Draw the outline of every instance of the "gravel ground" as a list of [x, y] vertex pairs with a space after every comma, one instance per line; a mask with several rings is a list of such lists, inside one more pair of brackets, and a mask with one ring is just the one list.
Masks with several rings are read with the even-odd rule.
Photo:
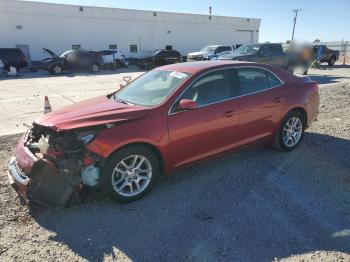
[[6, 164], [19, 135], [0, 136], [0, 261], [186, 261], [350, 261], [350, 88], [350, 84], [334, 84], [320, 86], [321, 106], [318, 121], [306, 132], [305, 140], [297, 150], [289, 153], [280, 153], [267, 148], [256, 148], [233, 154], [183, 170], [173, 176], [161, 179], [152, 192], [140, 201], [125, 205], [115, 204], [98, 193], [91, 194], [84, 204], [70, 208], [31, 211], [21, 204], [18, 197], [8, 184], [6, 174]]

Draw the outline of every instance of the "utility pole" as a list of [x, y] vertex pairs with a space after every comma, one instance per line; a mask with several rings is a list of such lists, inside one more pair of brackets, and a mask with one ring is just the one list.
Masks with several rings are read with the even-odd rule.
[[294, 20], [293, 28], [292, 37], [292, 42], [294, 40], [294, 36], [295, 28], [297, 17], [299, 11], [301, 11], [301, 9], [296, 9], [292, 11], [295, 13]]

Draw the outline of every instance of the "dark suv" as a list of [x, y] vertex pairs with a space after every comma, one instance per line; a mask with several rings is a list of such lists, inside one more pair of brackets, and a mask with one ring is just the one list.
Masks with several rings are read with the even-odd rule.
[[64, 73], [62, 72], [66, 70], [73, 71], [85, 71], [98, 72], [103, 64], [101, 53], [94, 51], [88, 51], [80, 49], [66, 51], [59, 56], [49, 49], [43, 48], [51, 57], [43, 60], [41, 64], [41, 68], [48, 71], [50, 73], [58, 75]]
[[17, 72], [21, 71], [19, 70], [28, 66], [28, 64], [27, 60], [25, 56], [19, 48], [0, 48], [0, 59], [4, 64], [4, 69], [9, 72], [10, 66], [11, 66], [16, 68]]
[[169, 50], [159, 49], [154, 52], [153, 56], [138, 60], [137, 63], [138, 66], [143, 69], [151, 69], [155, 67], [171, 64], [178, 63], [182, 62], [183, 59], [181, 54], [177, 51], [173, 50]]

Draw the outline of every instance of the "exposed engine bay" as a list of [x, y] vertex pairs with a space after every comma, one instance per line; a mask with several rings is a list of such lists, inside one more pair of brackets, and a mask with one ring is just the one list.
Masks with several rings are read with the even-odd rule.
[[30, 172], [26, 174], [30, 179], [27, 190], [27, 196], [28, 200], [51, 206], [63, 206], [73, 201], [79, 201], [79, 193], [84, 186], [94, 187], [98, 185], [98, 181], [102, 159], [98, 156], [88, 151], [85, 146], [92, 140], [97, 131], [76, 131], [74, 130], [62, 132], [56, 132], [46, 127], [38, 126], [34, 126], [28, 133], [26, 141], [24, 141], [24, 145], [33, 155], [35, 160]]

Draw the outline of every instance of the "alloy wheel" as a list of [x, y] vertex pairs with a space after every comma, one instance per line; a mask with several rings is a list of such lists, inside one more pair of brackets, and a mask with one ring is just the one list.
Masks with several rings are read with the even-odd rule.
[[56, 74], [61, 74], [62, 72], [62, 68], [60, 66], [56, 65], [53, 67], [53, 72]]
[[286, 146], [291, 147], [295, 146], [300, 140], [302, 136], [303, 129], [303, 125], [301, 119], [297, 117], [291, 117], [285, 124], [284, 128], [283, 129], [283, 141]]
[[130, 155], [119, 162], [115, 167], [113, 171], [112, 178], [112, 185], [114, 190], [119, 194], [126, 197], [130, 197], [135, 196], [141, 193], [146, 189], [150, 182], [152, 177], [152, 166], [150, 162], [146, 157], [139, 155]]
[[97, 64], [93, 64], [92, 67], [92, 72], [98, 72], [99, 70], [99, 66]]

